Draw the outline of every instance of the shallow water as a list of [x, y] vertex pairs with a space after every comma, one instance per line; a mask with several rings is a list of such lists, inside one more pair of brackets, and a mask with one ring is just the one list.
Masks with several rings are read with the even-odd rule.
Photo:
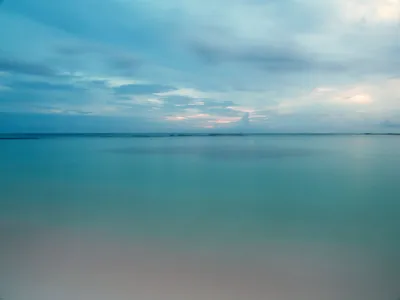
[[293, 136], [276, 136], [117, 138], [95, 137], [67, 137], [14, 140], [0, 140], [0, 259], [0, 287], [9, 299], [111, 298], [123, 299], [396, 299], [400, 294], [400, 183], [400, 138], [396, 136]]

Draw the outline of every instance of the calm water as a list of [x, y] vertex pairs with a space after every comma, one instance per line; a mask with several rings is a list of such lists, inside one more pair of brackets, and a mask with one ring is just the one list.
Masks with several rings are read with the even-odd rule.
[[[0, 140], [0, 243], [4, 246], [0, 254], [0, 278], [9, 296], [36, 299], [74, 298], [79, 299], [110, 298], [119, 299], [393, 299], [400, 296], [400, 171], [400, 138], [394, 136], [244, 136], [240, 137], [90, 138], [79, 137], [47, 138], [32, 140]], [[148, 260], [160, 263], [146, 264], [140, 274], [152, 274], [148, 279], [133, 277], [126, 261], [145, 261], [150, 249], [156, 252]], [[101, 272], [122, 276], [105, 280], [110, 286], [103, 292], [104, 279], [93, 279], [95, 283], [77, 286], [73, 278], [93, 278]], [[127, 292], [133, 283], [121, 287], [129, 278], [134, 282], [151, 282], [152, 288]], [[99, 254], [99, 258], [82, 268], [82, 261], [87, 262], [94, 252]], [[179, 273], [176, 261], [182, 262], [185, 256], [188, 262]], [[183, 289], [186, 276], [193, 276], [190, 287]], [[241, 270], [242, 276], [232, 278], [233, 270]], [[176, 279], [168, 281], [163, 270]], [[163, 291], [158, 298], [153, 288]], [[209, 274], [217, 276], [208, 283]], [[110, 266], [104, 266], [103, 261], [110, 261]], [[63, 269], [68, 269], [68, 279]]]

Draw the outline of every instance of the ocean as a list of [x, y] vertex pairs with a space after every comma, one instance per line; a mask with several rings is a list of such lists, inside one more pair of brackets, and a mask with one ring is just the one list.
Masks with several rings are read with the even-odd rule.
[[120, 135], [84, 135], [67, 135], [0, 136], [0, 296], [5, 300], [117, 299], [154, 300], [197, 299], [344, 300], [397, 300], [400, 295], [400, 137], [387, 135], [220, 135], [216, 136]]

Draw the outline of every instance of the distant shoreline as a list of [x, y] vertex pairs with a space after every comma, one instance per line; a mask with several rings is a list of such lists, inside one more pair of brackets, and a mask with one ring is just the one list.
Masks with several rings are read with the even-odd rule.
[[95, 137], [108, 138], [146, 138], [169, 137], [232, 137], [255, 136], [400, 136], [400, 133], [6, 133], [4, 134], [0, 134], [0, 140], [34, 140], [46, 138], [57, 138], [80, 137], [90, 137], [97, 138]]

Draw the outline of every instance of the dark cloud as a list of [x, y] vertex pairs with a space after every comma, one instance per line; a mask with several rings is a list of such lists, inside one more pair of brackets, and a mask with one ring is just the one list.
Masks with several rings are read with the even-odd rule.
[[205, 61], [211, 63], [219, 63], [232, 61], [241, 62], [254, 63], [264, 65], [269, 65], [277, 67], [281, 66], [282, 68], [289, 69], [295, 69], [302, 68], [309, 63], [307, 59], [297, 53], [293, 53], [285, 49], [263, 48], [254, 48], [250, 47], [246, 48], [236, 48], [213, 45], [202, 43], [195, 43], [191, 45], [191, 47], [195, 54]]
[[53, 107], [68, 107], [69, 105], [73, 105], [74, 109], [79, 109], [80, 105], [84, 104], [89, 100], [88, 96], [87, 89], [69, 84], [56, 84], [41, 82], [35, 82], [31, 83], [27, 82], [18, 82], [18, 84], [13, 85], [14, 81], [7, 84], [10, 88], [1, 93], [0, 110], [3, 111], [15, 112], [22, 111], [37, 111], [37, 108], [46, 106]]
[[122, 132], [138, 132], [152, 128], [153, 124], [146, 121], [148, 120], [138, 117], [109, 117], [92, 115], [88, 115], [80, 113], [58, 114], [46, 114], [24, 113], [5, 113], [0, 115], [0, 132], [5, 133], [13, 133], [17, 132], [32, 133], [99, 133]]
[[45, 65], [41, 64], [21, 61], [8, 58], [0, 58], [0, 71], [4, 71], [7, 72], [27, 75], [46, 76], [46, 77], [51, 76], [56, 76], [56, 72], [52, 69]]
[[1, 98], [0, 105], [2, 105], [0, 109], [4, 110], [6, 105], [8, 107], [17, 109], [26, 108], [26, 106], [35, 102], [36, 103], [43, 101], [49, 101], [48, 97], [43, 97], [43, 93], [38, 92], [29, 90], [21, 90], [19, 89], [17, 90], [7, 89], [4, 94], [1, 94]]
[[55, 90], [64, 91], [79, 90], [83, 90], [83, 88], [77, 86], [72, 84], [68, 84], [52, 83], [40, 81], [17, 81], [10, 84], [8, 85], [13, 89], [19, 89], [40, 90]]
[[62, 110], [62, 113], [65, 114], [70, 114], [85, 115], [89, 115], [93, 113], [91, 112], [79, 110]]
[[283, 48], [270, 46], [270, 47], [232, 47], [224, 47], [202, 43], [193, 43], [191, 46], [192, 51], [203, 61], [210, 64], [215, 64], [231, 62], [251, 64], [259, 68], [276, 72], [286, 72], [312, 70], [326, 70], [328, 71], [343, 70], [344, 66], [333, 62], [318, 61], [309, 55], [297, 51], [291, 50], [287, 47]]
[[[108, 86], [107, 83], [109, 83], [105, 80], [85, 80], [85, 83], [89, 85], [94, 88], [107, 88], [108, 90]], [[127, 99], [129, 99], [128, 97]]]
[[115, 55], [115, 56], [109, 58], [108, 65], [113, 69], [125, 72], [131, 72], [137, 69], [141, 65], [141, 61], [132, 57], [124, 56], [119, 56]]
[[383, 127], [388, 128], [395, 128], [400, 129], [400, 122], [395, 122], [388, 120], [386, 120], [382, 122], [379, 124]]
[[127, 8], [126, 3], [115, 1], [108, 1], [88, 0], [83, 2], [79, 0], [62, 1], [44, 0], [39, 1], [23, 0], [16, 1], [10, 1], [9, 10], [27, 16], [31, 19], [83, 39], [87, 38], [92, 41], [103, 42], [110, 44], [123, 46], [132, 44], [139, 45], [157, 43], [160, 47], [162, 38], [159, 32], [165, 33], [167, 27], [165, 23], [160, 24], [155, 17], [144, 13], [140, 4], [135, 7], [138, 9], [131, 9]]
[[55, 48], [55, 53], [66, 56], [76, 56], [83, 55], [89, 53], [93, 51], [93, 48], [91, 47], [77, 46], [66, 45], [62, 45]]
[[80, 59], [84, 60], [96, 58], [101, 64], [106, 66], [110, 71], [117, 72], [124, 75], [128, 75], [131, 74], [139, 68], [142, 64], [142, 60], [133, 55], [129, 53], [108, 47], [100, 45], [83, 43], [84, 44], [70, 45], [61, 45], [55, 48], [55, 52], [59, 55], [73, 60]]
[[170, 86], [155, 84], [130, 84], [126, 85], [123, 85], [113, 89], [118, 94], [124, 94], [143, 95], [166, 92], [174, 90], [174, 88]]

